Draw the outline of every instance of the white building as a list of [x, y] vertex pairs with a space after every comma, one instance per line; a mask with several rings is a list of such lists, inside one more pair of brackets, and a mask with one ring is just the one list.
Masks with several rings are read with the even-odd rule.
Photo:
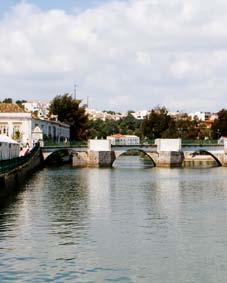
[[42, 101], [38, 101], [32, 100], [22, 103], [22, 106], [23, 104], [25, 110], [29, 112], [36, 112], [38, 118], [47, 118], [49, 111], [50, 103], [48, 102]]
[[211, 112], [197, 112], [193, 113], [189, 113], [188, 116], [191, 117], [192, 121], [193, 120], [197, 119], [201, 121], [205, 121], [209, 120], [212, 114]]
[[150, 114], [150, 111], [146, 110], [141, 110], [143, 111], [132, 112], [131, 115], [136, 119], [141, 120], [145, 119], [146, 116]]
[[19, 143], [18, 143], [14, 140], [5, 135], [1, 135], [0, 133], [0, 160], [5, 160], [14, 158], [19, 157], [20, 147]]
[[134, 135], [130, 135], [114, 134], [116, 135], [108, 136], [107, 135], [107, 140], [109, 140], [111, 141], [111, 145], [139, 145], [140, 143], [140, 138], [138, 136]]
[[97, 111], [93, 109], [90, 109], [86, 108], [86, 115], [87, 113], [90, 120], [95, 120], [99, 119], [104, 121], [109, 120], [117, 120], [115, 121], [119, 120], [125, 116], [125, 115], [118, 113], [114, 113], [116, 114], [112, 113], [112, 115], [110, 112], [102, 111]]
[[58, 142], [66, 139], [68, 140], [70, 136], [70, 126], [64, 123], [57, 121], [53, 121], [42, 119], [34, 118], [31, 113], [26, 112], [18, 106], [14, 104], [8, 104], [0, 103], [0, 134], [4, 134], [11, 138], [15, 139], [21, 143], [25, 144], [29, 143], [31, 146], [33, 143], [33, 132], [36, 127], [39, 127], [42, 131], [44, 138], [48, 138]]

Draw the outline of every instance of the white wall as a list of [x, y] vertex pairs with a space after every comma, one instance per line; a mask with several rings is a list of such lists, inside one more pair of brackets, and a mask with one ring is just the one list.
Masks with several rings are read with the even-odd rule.
[[55, 137], [56, 141], [60, 141], [60, 138], [65, 139], [65, 138], [69, 139], [70, 135], [70, 130], [69, 126], [59, 122], [53, 121], [44, 120], [38, 119], [32, 119], [32, 130], [34, 130], [37, 126], [43, 131], [43, 135], [53, 138], [54, 138], [54, 127], [55, 129]]
[[157, 139], [156, 138], [155, 143], [157, 146], [157, 151], [180, 151], [181, 149], [181, 139]]
[[88, 144], [89, 148], [89, 150], [94, 151], [111, 151], [111, 141], [109, 140], [102, 140], [94, 139], [90, 139]]
[[13, 136], [13, 130], [15, 125], [19, 126], [19, 130], [22, 136], [21, 141], [22, 143], [26, 143], [27, 141], [27, 139], [31, 139], [31, 113], [0, 113], [0, 124], [6, 123], [7, 125], [8, 131], [8, 135], [11, 139]]
[[[52, 139], [54, 136], [54, 132], [53, 130], [55, 127], [56, 131], [56, 141], [60, 141], [60, 136], [62, 140], [65, 138], [69, 139], [70, 133], [70, 131], [69, 126], [59, 122], [37, 119], [32, 118], [32, 117], [31, 113], [22, 113], [24, 112], [16, 113], [5, 113], [1, 112], [0, 115], [0, 126], [3, 125], [7, 128], [7, 132], [1, 134], [5, 134], [7, 135], [11, 138], [13, 138], [13, 133], [16, 125], [21, 135], [21, 137], [20, 142], [24, 144], [30, 143], [30, 147], [32, 144], [32, 132], [36, 126], [37, 125], [43, 130], [43, 134], [44, 134], [48, 136], [50, 132]], [[49, 132], [49, 128], [50, 126], [50, 130]]]
[[107, 136], [107, 139], [110, 140], [112, 145], [139, 145], [140, 143], [140, 138], [136, 136], [129, 135], [125, 135], [123, 136], [118, 138], [118, 137], [111, 136]]

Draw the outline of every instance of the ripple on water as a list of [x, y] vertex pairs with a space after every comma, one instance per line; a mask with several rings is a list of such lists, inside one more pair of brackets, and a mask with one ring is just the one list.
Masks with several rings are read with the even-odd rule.
[[130, 168], [104, 169], [76, 169], [68, 167], [54, 168], [47, 168], [34, 175], [26, 184], [26, 190], [18, 194], [15, 199], [4, 208], [0, 209], [0, 282], [16, 281], [23, 282], [164, 282], [172, 283], [185, 282], [225, 282], [227, 275], [227, 220], [226, 216], [227, 204], [227, 197], [226, 168], [216, 168], [199, 170], [179, 169], [165, 169], [151, 168], [144, 170], [134, 165]]

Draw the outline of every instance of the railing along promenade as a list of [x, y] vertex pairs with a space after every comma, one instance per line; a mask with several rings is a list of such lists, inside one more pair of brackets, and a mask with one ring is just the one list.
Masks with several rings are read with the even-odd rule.
[[39, 151], [40, 147], [41, 146], [37, 145], [25, 156], [23, 156], [6, 160], [1, 160], [0, 163], [0, 174], [5, 173], [14, 169], [20, 166], [25, 164], [26, 163]]

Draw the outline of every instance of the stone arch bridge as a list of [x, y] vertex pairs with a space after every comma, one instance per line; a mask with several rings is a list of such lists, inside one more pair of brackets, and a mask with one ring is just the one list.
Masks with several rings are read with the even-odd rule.
[[218, 166], [227, 166], [227, 154], [225, 154], [224, 149], [220, 150], [209, 150], [209, 148], [201, 149], [201, 147], [195, 148], [191, 150], [185, 149], [178, 151], [158, 151], [155, 146], [126, 146], [124, 147], [112, 147], [111, 150], [101, 150], [93, 151], [95, 150], [90, 150], [86, 147], [45, 147], [42, 149], [43, 155], [45, 160], [53, 154], [60, 151], [64, 151], [68, 153], [72, 158], [73, 166], [78, 167], [111, 167], [114, 161], [120, 156], [125, 153], [129, 150], [133, 150], [140, 151], [146, 154], [153, 162], [155, 166], [160, 167], [183, 167], [184, 161], [189, 162], [195, 160], [202, 156], [202, 160], [203, 159], [207, 158], [207, 160], [214, 159], [217, 163]]

